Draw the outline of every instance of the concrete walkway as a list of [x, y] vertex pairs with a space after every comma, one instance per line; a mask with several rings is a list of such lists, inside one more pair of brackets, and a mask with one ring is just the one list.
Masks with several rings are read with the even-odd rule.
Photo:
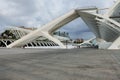
[[118, 49], [117, 51], [111, 50], [105, 50], [87, 49], [73, 49], [69, 50], [55, 49], [32, 49], [0, 49], [0, 80], [120, 80], [120, 52]]

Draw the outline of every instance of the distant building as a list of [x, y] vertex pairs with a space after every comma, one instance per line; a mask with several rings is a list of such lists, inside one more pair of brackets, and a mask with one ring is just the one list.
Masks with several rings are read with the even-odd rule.
[[80, 44], [84, 42], [84, 39], [80, 38], [82, 39], [77, 39], [73, 41], [73, 43], [78, 44]]

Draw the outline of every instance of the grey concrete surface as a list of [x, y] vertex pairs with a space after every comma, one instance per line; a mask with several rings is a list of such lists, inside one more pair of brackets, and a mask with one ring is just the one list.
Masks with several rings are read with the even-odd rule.
[[120, 50], [106, 50], [88, 49], [73, 49], [69, 50], [55, 49], [32, 49], [0, 49], [0, 80], [120, 80]]

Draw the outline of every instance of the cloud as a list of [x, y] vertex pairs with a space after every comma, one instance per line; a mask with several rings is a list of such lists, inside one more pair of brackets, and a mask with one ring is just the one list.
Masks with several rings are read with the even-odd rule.
[[[96, 6], [100, 8], [109, 7], [113, 4], [113, 0], [88, 0], [90, 1], [86, 0], [0, 0], [0, 25], [1, 30], [6, 26], [19, 26], [36, 27], [40, 27], [45, 24], [60, 16], [73, 9], [79, 8], [81, 7], [92, 6]], [[83, 35], [82, 33], [86, 30], [89, 30], [90, 33], [90, 31], [86, 25], [81, 19], [76, 19], [78, 20], [73, 21], [70, 23], [64, 26], [65, 27], [60, 29], [60, 30], [70, 32], [72, 36], [74, 35], [73, 39], [74, 38], [79, 37]], [[93, 35], [92, 33], [91, 35]]]

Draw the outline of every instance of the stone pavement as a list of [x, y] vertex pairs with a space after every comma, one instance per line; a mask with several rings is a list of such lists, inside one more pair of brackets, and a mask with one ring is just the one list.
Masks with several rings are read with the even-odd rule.
[[91, 49], [88, 48], [84, 49], [72, 49], [68, 50], [62, 49], [0, 49], [0, 80], [120, 80], [120, 50], [103, 50]]

